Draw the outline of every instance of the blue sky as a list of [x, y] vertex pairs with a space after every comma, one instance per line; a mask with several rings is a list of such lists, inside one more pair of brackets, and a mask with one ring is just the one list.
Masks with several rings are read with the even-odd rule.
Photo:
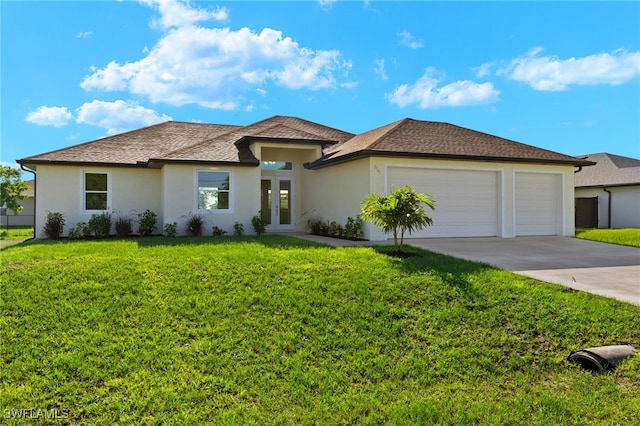
[[293, 115], [355, 133], [372, 129], [406, 117], [435, 121], [443, 121], [571, 155], [605, 152], [640, 158], [640, 2], [388, 2], [366, 1], [232, 2], [161, 0], [133, 1], [1, 1], [1, 162], [13, 165], [17, 159], [168, 120], [234, 124], [248, 124], [275, 115]]

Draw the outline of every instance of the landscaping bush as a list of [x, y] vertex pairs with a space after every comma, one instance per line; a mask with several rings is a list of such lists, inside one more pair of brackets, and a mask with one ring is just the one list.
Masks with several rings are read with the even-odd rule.
[[157, 215], [151, 210], [147, 209], [142, 213], [138, 215], [139, 223], [138, 234], [142, 236], [151, 236], [156, 229], [157, 225]]
[[64, 230], [65, 221], [62, 213], [58, 212], [47, 212], [46, 220], [44, 228], [45, 235], [50, 239], [59, 239]]
[[266, 231], [267, 222], [263, 215], [261, 211], [257, 215], [253, 216], [251, 222], [256, 235], [261, 236], [259, 235], [263, 235]]
[[78, 222], [75, 226], [69, 230], [68, 235], [68, 239], [82, 239], [86, 238], [90, 236], [91, 232], [87, 223], [85, 222]]
[[187, 218], [187, 234], [191, 236], [201, 236], [203, 231], [205, 221], [201, 214], [197, 213], [190, 213]]
[[235, 222], [233, 227], [234, 229], [234, 236], [243, 236], [244, 234], [244, 226], [242, 223], [236, 222]]
[[164, 229], [164, 235], [168, 237], [175, 237], [177, 234], [177, 224], [178, 223], [174, 222], [170, 224], [165, 224]]
[[133, 231], [133, 221], [131, 217], [119, 214], [116, 218], [114, 222], [114, 226], [117, 237], [123, 238], [129, 236]]
[[212, 235], [215, 236], [222, 236], [226, 234], [227, 233], [224, 229], [220, 228], [219, 227], [214, 225], [212, 229]]
[[106, 237], [110, 234], [111, 226], [111, 214], [108, 212], [104, 212], [100, 214], [93, 214], [89, 220], [88, 225], [89, 230], [91, 234], [98, 238], [102, 238]]
[[353, 239], [358, 239], [362, 238], [364, 234], [363, 227], [363, 221], [358, 214], [355, 219], [349, 216], [347, 219], [347, 222], [345, 226], [345, 234], [346, 238]]

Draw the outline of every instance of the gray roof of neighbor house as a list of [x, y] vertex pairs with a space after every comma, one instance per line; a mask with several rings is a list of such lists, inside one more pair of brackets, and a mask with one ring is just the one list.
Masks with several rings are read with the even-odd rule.
[[462, 159], [474, 159], [498, 161], [511, 161], [545, 163], [557, 163], [579, 165], [590, 165], [594, 163], [559, 153], [543, 149], [447, 123], [424, 121], [406, 118], [356, 136], [346, 142], [330, 148], [325, 157], [313, 163], [310, 167], [320, 167], [349, 159], [370, 155], [378, 155]]
[[575, 187], [625, 186], [632, 185], [640, 185], [640, 160], [638, 159], [606, 153], [598, 153], [579, 157], [598, 163], [594, 166], [588, 167], [575, 174]]
[[379, 155], [551, 163], [579, 165], [591, 165], [591, 162], [445, 123], [404, 119], [370, 131], [357, 135], [294, 117], [276, 116], [245, 126], [179, 122], [168, 122], [17, 160], [20, 164], [36, 166], [40, 164], [81, 164], [156, 167], [168, 162], [231, 163], [254, 166], [259, 163], [249, 148], [250, 142], [262, 140], [283, 142], [320, 144], [324, 149], [324, 156], [306, 166], [310, 168], [318, 168], [364, 156]]

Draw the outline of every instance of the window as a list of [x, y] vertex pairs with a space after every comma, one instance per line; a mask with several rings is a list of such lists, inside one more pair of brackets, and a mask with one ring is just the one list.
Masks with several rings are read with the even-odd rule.
[[85, 211], [103, 211], [108, 209], [109, 201], [109, 177], [107, 173], [94, 173], [84, 172], [84, 201], [83, 206]]
[[198, 171], [198, 210], [230, 210], [230, 172]]
[[269, 161], [261, 161], [261, 169], [264, 170], [289, 170], [289, 171], [293, 169], [292, 164], [292, 162]]

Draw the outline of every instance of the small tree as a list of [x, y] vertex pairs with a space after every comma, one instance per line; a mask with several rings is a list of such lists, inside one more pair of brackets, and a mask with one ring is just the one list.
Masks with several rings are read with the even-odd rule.
[[28, 190], [29, 186], [26, 182], [22, 181], [20, 170], [7, 166], [2, 165], [0, 173], [0, 204], [13, 212], [14, 216], [18, 214], [24, 209], [18, 202], [19, 200], [23, 200], [29, 197], [24, 192]]
[[392, 232], [396, 251], [402, 252], [404, 236], [407, 230], [409, 234], [432, 224], [432, 220], [426, 213], [425, 206], [435, 210], [435, 201], [428, 195], [416, 192], [411, 186], [406, 185], [399, 187], [393, 187], [393, 192], [385, 196], [374, 194], [367, 195], [361, 206], [361, 216], [363, 220], [370, 222], [379, 227], [385, 232]]

